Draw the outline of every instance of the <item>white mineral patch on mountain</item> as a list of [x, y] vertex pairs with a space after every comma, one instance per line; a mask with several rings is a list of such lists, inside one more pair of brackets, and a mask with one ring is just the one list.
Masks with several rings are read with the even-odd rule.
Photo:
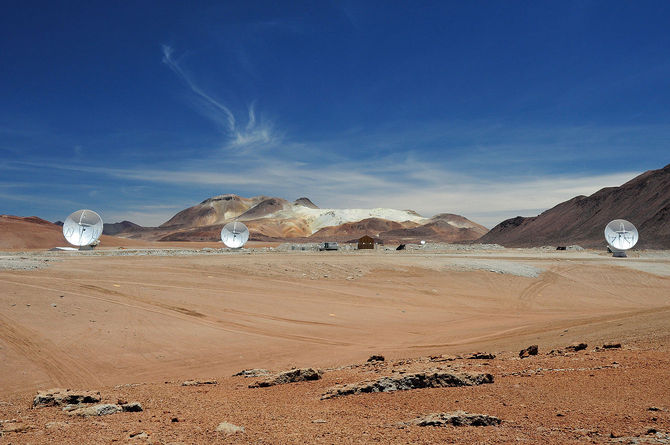
[[275, 218], [279, 219], [290, 218], [299, 218], [306, 222], [310, 227], [313, 233], [324, 227], [336, 226], [346, 223], [360, 221], [369, 218], [378, 218], [398, 222], [412, 221], [418, 223], [424, 223], [430, 220], [410, 211], [384, 208], [364, 209], [314, 209], [301, 206], [293, 206], [292, 209], [279, 211], [267, 216], [267, 218]]

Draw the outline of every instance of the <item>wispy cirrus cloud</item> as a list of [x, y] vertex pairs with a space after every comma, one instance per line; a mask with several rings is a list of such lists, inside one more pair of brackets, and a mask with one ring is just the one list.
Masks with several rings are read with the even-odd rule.
[[191, 75], [184, 70], [178, 60], [174, 56], [174, 49], [167, 45], [162, 45], [163, 63], [170, 68], [191, 91], [198, 100], [202, 112], [207, 118], [216, 123], [228, 138], [229, 147], [242, 148], [260, 148], [278, 142], [281, 135], [275, 131], [271, 122], [266, 119], [260, 119], [256, 111], [256, 101], [251, 102], [247, 108], [248, 115], [246, 125], [240, 125], [231, 108], [200, 87], [193, 79]]

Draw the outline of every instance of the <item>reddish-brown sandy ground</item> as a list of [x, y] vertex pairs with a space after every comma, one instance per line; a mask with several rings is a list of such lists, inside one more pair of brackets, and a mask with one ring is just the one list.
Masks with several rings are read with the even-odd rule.
[[[5, 430], [20, 423], [27, 431], [2, 433], [4, 443], [519, 443], [662, 443], [670, 432], [670, 257], [662, 253], [619, 260], [592, 252], [556, 254], [532, 250], [508, 250], [499, 252], [439, 253], [383, 252], [246, 252], [169, 256], [52, 254], [46, 268], [34, 270], [0, 270], [0, 420]], [[338, 383], [356, 382], [393, 374], [439, 368], [492, 373], [494, 384], [461, 388], [437, 388], [319, 400], [326, 389]], [[30, 409], [35, 391], [53, 387], [100, 390], [104, 402], [116, 403], [118, 399], [141, 402], [144, 412], [75, 419], [55, 407]], [[324, 369], [323, 380], [252, 389], [247, 387], [254, 380], [230, 375], [245, 368], [287, 369], [308, 366]], [[459, 410], [498, 416], [503, 422], [495, 427], [419, 427], [400, 424], [423, 414]], [[497, 353], [492, 360], [430, 360], [430, 356], [465, 354], [478, 350]], [[589, 344], [587, 350], [555, 356], [546, 353], [580, 340]], [[224, 421], [245, 427], [245, 432], [227, 436], [214, 430]], [[520, 360], [517, 351], [531, 344], [539, 344], [540, 355]], [[181, 387], [182, 380], [216, 378], [217, 385]], [[373, 353], [387, 356], [384, 364], [359, 366]], [[594, 351], [594, 346], [620, 341], [622, 349]], [[499, 272], [539, 270], [536, 277]], [[146, 432], [146, 439], [132, 439], [132, 433]]]

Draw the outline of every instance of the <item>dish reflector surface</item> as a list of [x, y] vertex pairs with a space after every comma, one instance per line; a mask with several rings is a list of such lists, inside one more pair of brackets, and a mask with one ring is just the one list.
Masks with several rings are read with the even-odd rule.
[[626, 250], [632, 248], [637, 242], [639, 237], [638, 232], [634, 225], [628, 221], [621, 219], [617, 219], [608, 223], [605, 229], [605, 237], [610, 247], [611, 247], [617, 250]]
[[248, 240], [249, 236], [249, 232], [247, 227], [243, 223], [235, 221], [225, 225], [221, 232], [221, 238], [223, 242], [227, 247], [232, 248], [239, 248], [243, 246]]
[[100, 216], [92, 210], [82, 209], [70, 214], [65, 221], [63, 225], [63, 234], [66, 240], [71, 244], [77, 246], [86, 246], [95, 243], [101, 235], [103, 230], [103, 222]]

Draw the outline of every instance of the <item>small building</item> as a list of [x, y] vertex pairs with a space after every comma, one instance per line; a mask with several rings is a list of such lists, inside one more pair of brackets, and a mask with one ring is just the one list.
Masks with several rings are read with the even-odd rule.
[[375, 242], [373, 238], [367, 235], [363, 235], [358, 241], [358, 249], [374, 249]]

